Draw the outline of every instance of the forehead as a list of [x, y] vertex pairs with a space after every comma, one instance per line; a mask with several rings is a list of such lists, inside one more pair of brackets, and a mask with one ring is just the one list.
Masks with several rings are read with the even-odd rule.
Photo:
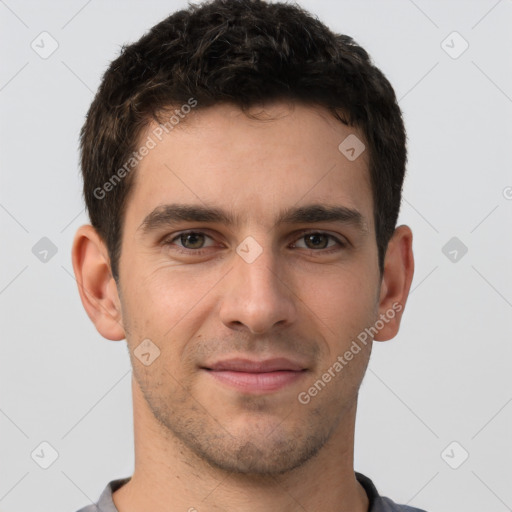
[[140, 221], [158, 206], [173, 203], [207, 205], [229, 211], [241, 222], [272, 225], [284, 210], [308, 204], [326, 204], [344, 207], [360, 211], [369, 230], [372, 226], [372, 198], [368, 167], [369, 153], [366, 148], [354, 160], [354, 151], [346, 153], [347, 144], [359, 152], [364, 144], [362, 135], [355, 127], [348, 127], [333, 117], [327, 110], [301, 104], [273, 103], [250, 111], [251, 115], [258, 115], [259, 119], [252, 119], [234, 105], [222, 104], [189, 113], [170, 130], [165, 131], [155, 122], [150, 124], [139, 140], [140, 145], [150, 140], [152, 147], [140, 162], [135, 172], [133, 186], [127, 206], [126, 223]]

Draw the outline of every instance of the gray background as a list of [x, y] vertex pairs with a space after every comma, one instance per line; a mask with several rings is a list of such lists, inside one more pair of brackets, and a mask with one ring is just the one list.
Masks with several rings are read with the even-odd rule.
[[[362, 387], [356, 433], [355, 468], [371, 477], [383, 495], [435, 512], [450, 511], [512, 510], [512, 390], [510, 373], [512, 292], [512, 180], [510, 152], [512, 136], [512, 1], [306, 1], [300, 3], [336, 31], [349, 34], [367, 50], [395, 87], [408, 129], [409, 161], [400, 221], [413, 228], [416, 271], [400, 334], [393, 340], [376, 346]], [[110, 342], [100, 337], [81, 306], [69, 254], [76, 227], [87, 222], [82, 203], [77, 148], [78, 133], [102, 74], [123, 43], [134, 41], [155, 23], [187, 3], [180, 1], [116, 2], [109, 0], [47, 2], [0, 0], [2, 64], [0, 72], [0, 140], [1, 162], [0, 217], [2, 240], [0, 284], [1, 338], [0, 381], [0, 512], [51, 511], [72, 512], [96, 499], [109, 480], [130, 475], [133, 468], [133, 442], [129, 359], [125, 341]], [[56, 51], [44, 60], [31, 46], [32, 41], [48, 51], [52, 43], [43, 30], [59, 43]], [[59, 456], [46, 470], [39, 466], [51, 462], [52, 449], [40, 443], [48, 442]], [[48, 243], [50, 239], [57, 252], [43, 253]], [[461, 242], [469, 249], [463, 256]]]

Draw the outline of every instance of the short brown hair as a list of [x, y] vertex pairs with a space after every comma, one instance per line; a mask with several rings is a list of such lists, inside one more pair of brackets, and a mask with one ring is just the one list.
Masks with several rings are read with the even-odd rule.
[[[193, 97], [198, 109], [224, 102], [233, 103], [244, 110], [269, 100], [287, 99], [326, 107], [342, 123], [362, 130], [369, 153], [369, 170], [372, 189], [379, 269], [382, 275], [385, 252], [397, 222], [406, 163], [406, 135], [401, 113], [393, 88], [382, 72], [373, 65], [367, 52], [349, 36], [334, 33], [309, 13], [297, 6], [283, 3], [267, 3], [262, 0], [214, 0], [176, 12], [156, 25], [138, 41], [122, 48], [120, 56], [112, 62], [105, 73], [81, 131], [80, 143], [84, 198], [92, 224], [107, 246], [111, 262], [112, 275], [117, 281], [124, 215], [134, 173], [119, 172], [133, 156], [142, 131], [166, 109], [185, 104]], [[98, 191], [107, 191], [103, 198]]]

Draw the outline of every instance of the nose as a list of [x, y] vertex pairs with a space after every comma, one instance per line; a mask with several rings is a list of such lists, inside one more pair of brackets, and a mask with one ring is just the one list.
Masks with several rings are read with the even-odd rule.
[[257, 258], [251, 262], [236, 254], [234, 260], [234, 267], [228, 274], [224, 283], [223, 301], [220, 310], [221, 321], [228, 327], [232, 329], [240, 329], [245, 328], [253, 334], [263, 334], [277, 328], [283, 328], [292, 324], [295, 320], [297, 315], [296, 306], [296, 297], [293, 284], [282, 262], [277, 261], [278, 256], [269, 248], [265, 248]]

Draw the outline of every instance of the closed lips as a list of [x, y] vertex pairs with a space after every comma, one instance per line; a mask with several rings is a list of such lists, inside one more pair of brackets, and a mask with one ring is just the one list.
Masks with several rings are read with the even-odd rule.
[[263, 373], [279, 371], [302, 371], [306, 369], [303, 365], [285, 358], [276, 358], [263, 361], [255, 361], [237, 358], [217, 362], [202, 368], [213, 371], [233, 371], [249, 373]]

